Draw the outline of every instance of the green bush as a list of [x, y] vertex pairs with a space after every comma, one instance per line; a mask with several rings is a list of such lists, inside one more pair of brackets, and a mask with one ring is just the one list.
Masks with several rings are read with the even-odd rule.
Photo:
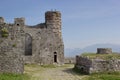
[[2, 34], [2, 37], [8, 37], [8, 34]]
[[4, 27], [1, 31], [2, 35], [2, 37], [8, 37], [9, 33], [7, 29], [7, 28]]
[[18, 45], [14, 44], [13, 43], [12, 47], [16, 47]]

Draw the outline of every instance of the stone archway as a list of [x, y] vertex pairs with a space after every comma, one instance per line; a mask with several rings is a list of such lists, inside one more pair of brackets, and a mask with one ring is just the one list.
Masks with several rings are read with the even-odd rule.
[[25, 36], [25, 56], [32, 56], [32, 36], [30, 34], [26, 33]]

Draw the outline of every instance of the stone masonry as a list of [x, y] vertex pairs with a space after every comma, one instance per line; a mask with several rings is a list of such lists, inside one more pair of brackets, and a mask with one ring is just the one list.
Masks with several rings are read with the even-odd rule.
[[24, 61], [21, 55], [13, 51], [6, 53], [4, 53], [0, 54], [0, 73], [10, 73], [23, 74], [24, 70]]
[[[98, 56], [94, 57], [95, 58], [90, 58], [90, 56], [81, 56], [83, 55], [79, 56], [76, 56], [76, 61], [75, 68], [79, 69], [81, 72], [89, 74], [93, 73], [104, 72], [111, 72], [120, 71], [120, 59], [116, 59], [116, 58], [110, 56], [109, 59], [108, 59], [97, 57], [100, 56], [100, 55], [97, 54], [99, 54], [103, 55], [104, 58], [105, 53], [107, 55], [112, 54], [112, 49], [110, 48], [97, 48], [97, 52], [96, 55], [98, 55]], [[119, 56], [118, 54], [117, 56]], [[106, 57], [108, 58], [108, 56]]]
[[26, 49], [25, 56], [26, 54], [25, 59], [26, 63], [38, 63], [42, 65], [45, 64], [52, 64], [56, 63], [59, 64], [63, 64], [64, 62], [64, 46], [61, 33], [61, 13], [58, 11], [47, 11], [45, 14], [45, 23], [41, 23], [34, 26], [26, 26], [24, 30], [25, 30], [25, 51]]
[[112, 53], [112, 49], [110, 48], [97, 48], [97, 54], [111, 54]]
[[[25, 25], [25, 18], [16, 18], [14, 19], [14, 23], [7, 23], [5, 22], [3, 17], [0, 17], [0, 73], [3, 69], [3, 73], [6, 68], [7, 71], [7, 68], [9, 73], [10, 72], [22, 73], [24, 69], [23, 66], [24, 63], [28, 63], [32, 64], [33, 63], [42, 65], [51, 64], [64, 64], [64, 46], [62, 37], [61, 26], [61, 13], [58, 11], [47, 11], [45, 14], [45, 23], [42, 23], [32, 26]], [[9, 67], [11, 68], [8, 69], [8, 66]], [[2, 67], [5, 66], [7, 67]], [[5, 58], [2, 58], [3, 57]], [[13, 70], [14, 69], [16, 70]], [[13, 71], [10, 71], [11, 70]]]
[[13, 32], [14, 27], [12, 30], [12, 25], [11, 25], [3, 23], [3, 22], [1, 19], [0, 26], [0, 73], [11, 73], [22, 74], [24, 71], [24, 62], [22, 53], [23, 55], [24, 53], [23, 45], [24, 46], [22, 43], [24, 42], [24, 38], [21, 36], [17, 38], [18, 34], [14, 35]]
[[104, 72], [111, 71], [109, 72], [120, 71], [120, 60], [118, 59], [105, 60], [101, 59], [89, 59], [89, 57], [77, 56], [76, 57], [76, 61], [75, 68], [79, 69], [81, 72], [89, 74], [93, 73]]

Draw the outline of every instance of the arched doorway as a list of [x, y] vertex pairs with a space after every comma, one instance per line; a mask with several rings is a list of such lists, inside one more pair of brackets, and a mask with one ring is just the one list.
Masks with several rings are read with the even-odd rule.
[[30, 34], [26, 33], [25, 36], [25, 55], [28, 56], [32, 55], [32, 38]]
[[57, 63], [57, 52], [54, 52], [54, 62]]

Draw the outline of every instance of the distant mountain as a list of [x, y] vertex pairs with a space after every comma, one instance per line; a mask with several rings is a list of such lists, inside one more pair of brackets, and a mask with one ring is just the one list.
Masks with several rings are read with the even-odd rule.
[[75, 57], [76, 55], [80, 55], [81, 53], [88, 52], [97, 52], [97, 48], [112, 48], [113, 53], [114, 52], [116, 52], [120, 53], [120, 45], [114, 44], [96, 44], [94, 45], [88, 46], [82, 49], [78, 48], [72, 49], [65, 49], [65, 57]]

